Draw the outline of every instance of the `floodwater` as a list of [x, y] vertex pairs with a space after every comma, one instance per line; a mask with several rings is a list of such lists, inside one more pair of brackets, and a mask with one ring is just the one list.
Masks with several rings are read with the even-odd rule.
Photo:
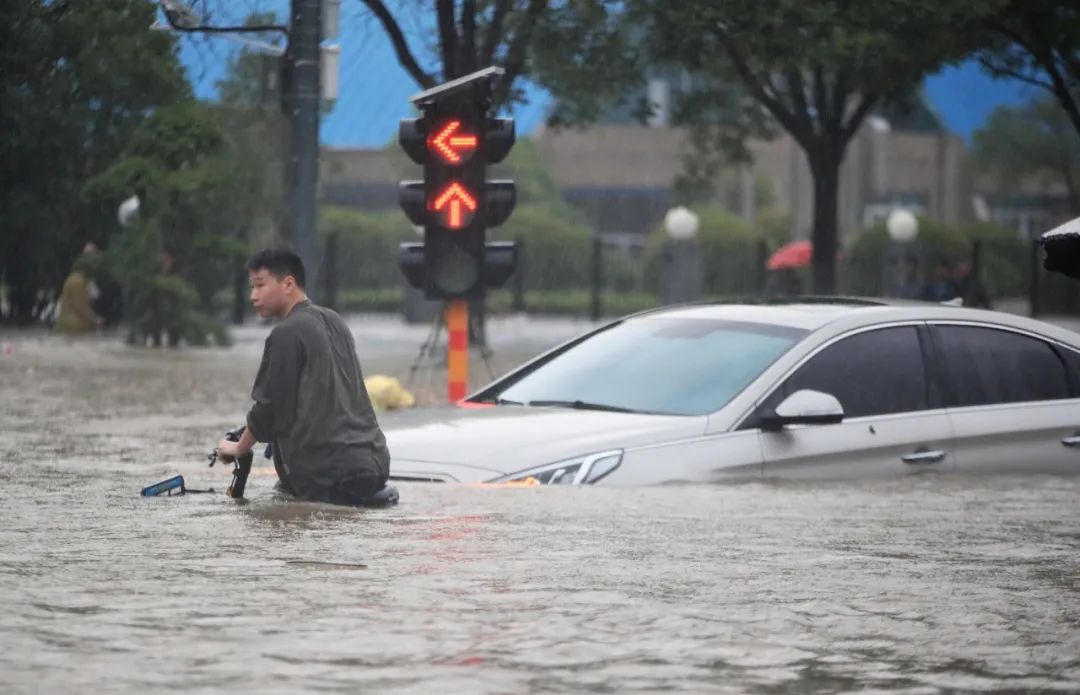
[[[403, 503], [390, 510], [355, 510], [281, 501], [272, 494], [272, 468], [257, 469], [248, 484], [249, 502], [210, 495], [142, 499], [138, 488], [180, 472], [191, 486], [225, 488], [227, 471], [206, 466], [204, 454], [242, 415], [258, 357], [257, 333], [228, 351], [138, 351], [103, 339], [72, 345], [42, 334], [0, 335], [14, 347], [0, 362], [0, 693], [221, 692], [531, 693], [536, 692], [829, 692], [1080, 691], [1080, 478], [932, 477], [844, 484], [757, 484], [639, 489], [505, 489], [429, 484], [400, 485]], [[359, 347], [365, 362], [406, 370], [414, 351], [378, 350], [366, 343]]]

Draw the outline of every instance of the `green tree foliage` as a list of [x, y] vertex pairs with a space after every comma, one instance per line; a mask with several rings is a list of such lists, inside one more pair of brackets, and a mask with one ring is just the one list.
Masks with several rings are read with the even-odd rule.
[[[240, 165], [221, 123], [221, 114], [198, 102], [188, 101], [161, 108], [143, 122], [132, 135], [129, 146], [111, 167], [89, 181], [82, 192], [88, 208], [103, 216], [134, 191], [143, 200], [142, 221], [120, 233], [113, 255], [115, 273], [128, 293], [130, 323], [147, 334], [162, 321], [162, 312], [175, 322], [174, 330], [195, 344], [203, 344], [209, 334], [221, 341], [222, 331], [206, 318], [216, 292], [233, 278], [236, 266], [247, 252], [246, 231], [261, 202], [258, 173]], [[175, 272], [162, 273], [157, 256], [165, 251], [175, 258]]]
[[324, 205], [319, 211], [318, 231], [323, 243], [331, 236], [335, 238], [336, 250], [333, 261], [336, 265], [339, 286], [344, 290], [359, 289], [377, 289], [399, 287], [404, 283], [396, 261], [399, 245], [407, 241], [417, 241], [419, 237], [407, 219], [398, 210], [366, 211]]
[[973, 142], [975, 162], [995, 176], [1002, 190], [1013, 188], [1025, 179], [1035, 177], [1062, 185], [1066, 191], [1072, 215], [1080, 215], [1080, 132], [1074, 131], [1066, 113], [1055, 99], [1046, 98], [1020, 107], [1001, 106], [993, 112], [984, 126], [974, 134]]
[[[950, 263], [971, 258], [974, 242], [980, 243], [980, 278], [992, 298], [1024, 296], [1027, 291], [1027, 246], [1013, 231], [993, 224], [983, 223], [958, 227], [949, 226], [928, 218], [919, 218], [919, 231], [915, 249], [920, 257], [919, 280], [923, 283], [930, 282], [935, 266], [943, 260]], [[884, 223], [880, 223], [862, 233], [842, 261], [842, 284], [844, 293], [861, 296], [881, 296], [884, 264], [890, 240]]]
[[[752, 295], [760, 289], [763, 273], [762, 243], [767, 241], [761, 231], [741, 218], [721, 209], [705, 207], [695, 209], [700, 223], [697, 239], [702, 257], [703, 277], [703, 294], [717, 296]], [[658, 294], [663, 273], [663, 250], [670, 237], [661, 227], [651, 233], [646, 243], [645, 289]]]
[[84, 183], [107, 168], [128, 143], [131, 134], [154, 108], [189, 97], [189, 87], [176, 57], [174, 38], [165, 33], [147, 31], [154, 18], [155, 6], [150, 0], [8, 0], [0, 5], [0, 219], [0, 275], [11, 290], [17, 320], [27, 321], [35, 289], [59, 286], [86, 239], [103, 242], [104, 230], [87, 221], [78, 193]]
[[590, 230], [569, 206], [562, 207], [543, 203], [526, 203], [518, 206], [514, 213], [504, 226], [494, 231], [492, 238], [518, 241], [521, 245], [521, 260], [519, 265], [524, 275], [525, 287], [530, 290], [553, 290], [588, 286], [592, 235]]
[[[284, 226], [284, 158], [287, 145], [287, 122], [281, 110], [280, 91], [270, 88], [269, 79], [280, 66], [281, 57], [246, 48], [230, 54], [224, 78], [216, 83], [219, 99], [218, 112], [236, 174], [243, 180], [236, 181], [233, 190], [238, 190], [242, 204], [230, 207], [235, 215], [231, 225], [237, 237], [249, 246], [266, 245], [278, 239]], [[247, 273], [238, 267], [234, 280], [232, 309], [233, 321], [242, 322], [247, 304]], [[277, 18], [271, 13], [255, 13], [247, 17], [244, 24], [266, 26], [276, 24]], [[280, 43], [281, 37], [275, 33], [271, 38], [275, 46]]]
[[716, 127], [715, 139], [737, 150], [747, 136], [771, 126], [788, 132], [804, 151], [814, 179], [814, 218], [812, 235], [815, 251], [813, 274], [814, 291], [825, 294], [835, 290], [836, 272], [839, 171], [847, 146], [868, 113], [887, 100], [904, 98], [921, 77], [946, 62], [963, 56], [971, 50], [969, 33], [1000, 0], [904, 0], [853, 3], [842, 0], [685, 0], [681, 2], [643, 0], [658, 58], [674, 61], [699, 77], [706, 101], [716, 100], [715, 108], [701, 111]]

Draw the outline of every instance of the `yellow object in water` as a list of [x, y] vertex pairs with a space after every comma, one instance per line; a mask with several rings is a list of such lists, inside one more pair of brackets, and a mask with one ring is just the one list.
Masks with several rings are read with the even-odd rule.
[[396, 410], [410, 408], [415, 404], [415, 399], [412, 394], [403, 387], [398, 379], [384, 375], [375, 375], [365, 379], [364, 384], [373, 405], [377, 410]]

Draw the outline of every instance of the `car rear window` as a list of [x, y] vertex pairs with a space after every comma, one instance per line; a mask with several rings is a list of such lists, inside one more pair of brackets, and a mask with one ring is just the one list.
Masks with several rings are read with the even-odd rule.
[[1064, 364], [1050, 344], [1036, 338], [988, 327], [944, 325], [935, 327], [937, 342], [941, 350], [950, 387], [946, 395], [946, 406], [960, 407], [1062, 399], [1070, 398], [1069, 378]]

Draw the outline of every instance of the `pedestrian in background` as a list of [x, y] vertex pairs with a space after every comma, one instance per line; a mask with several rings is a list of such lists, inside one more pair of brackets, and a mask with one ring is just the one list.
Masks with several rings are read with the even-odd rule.
[[935, 267], [934, 276], [924, 290], [923, 299], [932, 302], [946, 302], [954, 299], [959, 295], [953, 277], [952, 265], [948, 259], [940, 259]]
[[61, 289], [56, 327], [60, 332], [70, 336], [80, 335], [94, 331], [104, 324], [102, 317], [93, 309], [93, 302], [96, 297], [97, 290], [94, 284], [92, 273], [97, 261], [97, 248], [91, 241], [84, 246], [83, 252], [75, 262]]
[[962, 298], [963, 306], [987, 309], [991, 309], [991, 303], [986, 289], [973, 271], [972, 263], [967, 258], [957, 262], [954, 270], [953, 281], [956, 287], [957, 295]]

